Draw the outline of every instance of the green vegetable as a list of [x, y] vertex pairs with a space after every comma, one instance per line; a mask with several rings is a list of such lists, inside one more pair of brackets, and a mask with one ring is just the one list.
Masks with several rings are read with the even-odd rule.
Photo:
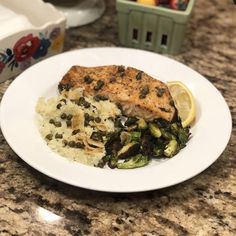
[[120, 135], [120, 139], [122, 144], [127, 144], [131, 142], [132, 138], [131, 137], [131, 133], [130, 133], [126, 131], [122, 131]]
[[148, 126], [146, 122], [143, 118], [139, 118], [137, 122], [136, 122], [138, 126], [138, 128], [142, 130], [147, 128]]
[[119, 159], [124, 159], [134, 155], [137, 154], [140, 148], [140, 144], [136, 142], [131, 142], [129, 143], [124, 146], [118, 151], [117, 155]]
[[187, 128], [183, 128], [179, 129], [178, 137], [180, 144], [180, 148], [181, 148], [185, 147], [190, 135], [189, 129]]
[[164, 150], [164, 155], [167, 157], [173, 157], [178, 151], [178, 142], [174, 139], [170, 141], [169, 142], [166, 146]]
[[170, 125], [170, 129], [171, 133], [177, 136], [179, 131], [179, 127], [178, 127], [177, 123], [173, 123]]
[[171, 133], [166, 130], [167, 129], [162, 128], [160, 129], [163, 137], [168, 140], [176, 139], [176, 137]]
[[141, 155], [143, 154], [139, 154], [130, 158], [126, 161], [122, 163], [118, 163], [117, 166], [118, 169], [130, 169], [142, 167], [148, 164], [149, 162], [149, 158], [146, 156]]
[[117, 156], [113, 155], [108, 156], [110, 157], [108, 161], [108, 166], [112, 169], [117, 168], [117, 164], [118, 160]]
[[149, 123], [149, 129], [153, 137], [154, 136], [156, 138], [160, 138], [162, 134], [161, 131], [157, 125], [158, 124], [153, 123]]
[[134, 141], [139, 141], [141, 137], [141, 132], [139, 131], [133, 131], [129, 134], [131, 134], [131, 140]]
[[161, 157], [163, 154], [163, 149], [157, 146], [155, 146], [153, 150], [153, 151], [155, 155], [155, 157]]
[[96, 166], [97, 167], [103, 168], [106, 164], [107, 162], [108, 164], [108, 162], [111, 158], [113, 156], [109, 155], [105, 155], [107, 156], [103, 156], [102, 158]]
[[128, 127], [135, 124], [138, 119], [135, 117], [128, 117], [128, 118], [125, 122], [125, 126], [129, 126]]

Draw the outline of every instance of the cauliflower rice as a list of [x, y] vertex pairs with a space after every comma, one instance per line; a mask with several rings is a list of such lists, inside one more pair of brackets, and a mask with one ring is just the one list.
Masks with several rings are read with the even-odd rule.
[[39, 125], [39, 130], [42, 136], [45, 140], [50, 148], [57, 153], [71, 160], [77, 161], [84, 164], [91, 165], [97, 165], [99, 161], [105, 154], [105, 148], [106, 134], [115, 131], [114, 121], [117, 116], [122, 114], [121, 113], [120, 109], [113, 103], [107, 100], [96, 100], [92, 97], [84, 97], [81, 88], [60, 94], [59, 96], [47, 99], [43, 97], [39, 98], [38, 102], [36, 106], [36, 111], [39, 115], [38, 121]]

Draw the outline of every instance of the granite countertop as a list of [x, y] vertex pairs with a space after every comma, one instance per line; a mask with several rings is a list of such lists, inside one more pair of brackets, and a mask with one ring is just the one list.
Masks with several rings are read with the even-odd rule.
[[[231, 0], [220, 1], [212, 0], [197, 0], [194, 11], [188, 26], [184, 43], [183, 52], [173, 58], [184, 63], [202, 74], [219, 89], [229, 105], [233, 119], [233, 132], [229, 143], [222, 155], [212, 166], [194, 178], [175, 186], [160, 190], [143, 193], [125, 194], [117, 194], [97, 192], [73, 187], [54, 180], [40, 173], [29, 166], [18, 157], [8, 145], [0, 133], [0, 235], [46, 235], [50, 236], [57, 235], [98, 235], [102, 236], [119, 235], [147, 236], [156, 235], [216, 235], [222, 236], [231, 235], [236, 235], [236, 103], [236, 30], [235, 26], [236, 20], [236, 7]], [[83, 27], [67, 30], [65, 45], [66, 51], [78, 48], [101, 46], [115, 46], [119, 45], [117, 38], [117, 20], [115, 10], [115, 0], [107, 1], [107, 8], [104, 16], [94, 23]], [[0, 94], [2, 95], [12, 81], [8, 80], [0, 85]]]

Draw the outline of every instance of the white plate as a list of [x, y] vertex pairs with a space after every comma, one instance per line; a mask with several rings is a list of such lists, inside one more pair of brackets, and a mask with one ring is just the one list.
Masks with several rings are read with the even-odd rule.
[[[26, 162], [31, 166], [43, 173], [53, 178], [72, 185], [89, 189], [111, 192], [132, 192], [152, 190], [167, 187], [184, 181], [200, 173], [212, 164], [221, 155], [229, 140], [232, 127], [230, 111], [224, 99], [215, 87], [203, 77], [199, 74], [186, 66], [180, 63], [163, 56], [153, 53], [134, 49], [116, 48], [94, 48], [92, 49], [85, 49], [69, 52], [52, 57], [33, 66], [20, 75], [9, 87], [4, 96], [1, 103], [0, 114], [1, 126], [3, 134], [9, 144], [16, 153]], [[116, 64], [122, 64], [128, 66], [132, 66], [144, 71], [164, 81], [179, 80], [185, 83], [190, 89], [196, 99], [197, 107], [197, 116], [196, 121], [191, 130], [192, 136], [186, 147], [179, 154], [165, 162], [153, 162], [149, 165], [142, 168], [130, 170], [114, 170], [97, 168], [70, 161], [52, 152], [41, 137], [38, 130], [36, 120], [35, 106], [37, 101], [40, 96], [45, 96], [49, 97], [57, 94], [57, 86], [62, 77], [72, 65], [92, 66]]]

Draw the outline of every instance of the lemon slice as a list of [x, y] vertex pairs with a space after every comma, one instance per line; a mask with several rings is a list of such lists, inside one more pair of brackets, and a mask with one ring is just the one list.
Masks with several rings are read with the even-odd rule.
[[194, 98], [191, 92], [182, 82], [178, 81], [169, 81], [171, 82], [167, 82], [167, 85], [171, 94], [177, 109], [178, 109], [178, 113], [181, 119], [183, 128], [184, 127], [188, 126], [194, 121], [196, 114], [196, 107], [195, 103]]

